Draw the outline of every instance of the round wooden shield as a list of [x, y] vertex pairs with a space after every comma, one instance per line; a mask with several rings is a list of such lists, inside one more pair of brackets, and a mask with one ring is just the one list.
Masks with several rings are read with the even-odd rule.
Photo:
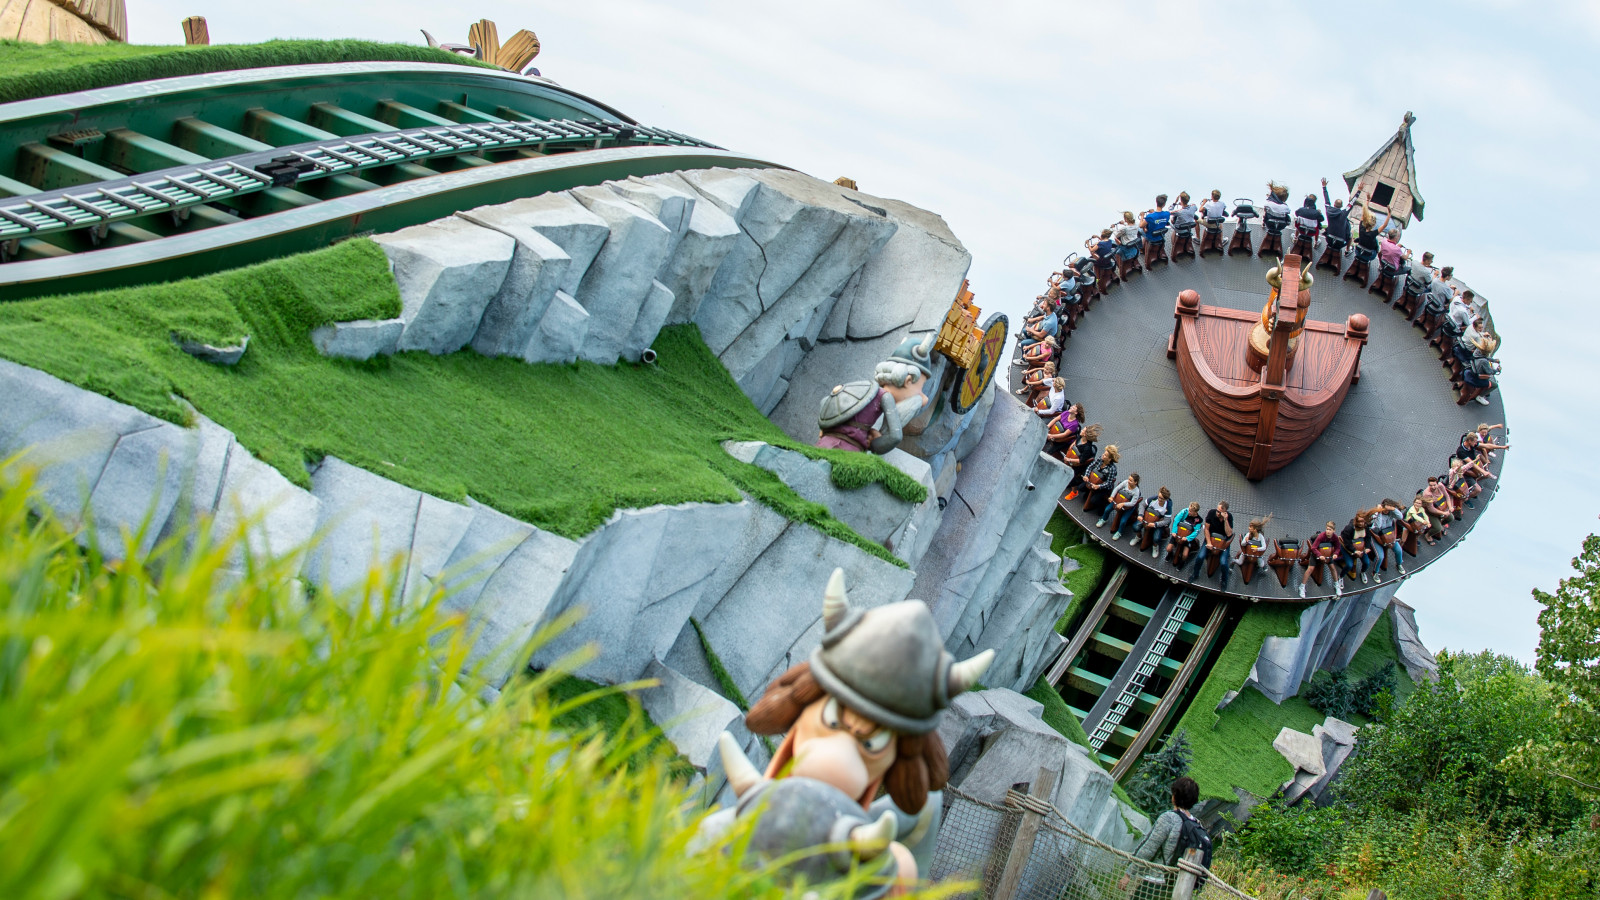
[[1008, 320], [1004, 314], [997, 313], [990, 316], [983, 326], [984, 335], [977, 359], [972, 367], [964, 371], [953, 386], [950, 401], [952, 412], [963, 414], [976, 405], [990, 384], [1003, 357], [1008, 333]]

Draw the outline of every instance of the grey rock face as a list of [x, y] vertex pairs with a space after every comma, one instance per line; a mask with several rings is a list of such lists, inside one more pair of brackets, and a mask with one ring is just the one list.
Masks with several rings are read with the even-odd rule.
[[653, 279], [633, 328], [624, 344], [622, 358], [631, 361], [638, 361], [644, 350], [648, 349], [663, 326], [674, 304], [674, 293], [660, 282]]
[[[946, 711], [939, 731], [951, 756], [952, 783], [964, 793], [988, 802], [1001, 802], [1013, 784], [1036, 782], [1041, 767], [1056, 772], [1056, 784], [1046, 797], [1068, 820], [1113, 846], [1128, 848], [1133, 843], [1122, 821], [1128, 820], [1148, 831], [1149, 821], [1136, 811], [1126, 808], [1112, 796], [1112, 781], [1108, 773], [1088, 756], [1086, 749], [1066, 739], [1039, 718], [1043, 707], [1009, 690], [993, 689], [957, 698]], [[1059, 864], [1052, 854], [1036, 854], [1029, 868]], [[967, 841], [983, 837], [963, 832]], [[970, 802], [952, 796], [947, 803]], [[970, 830], [971, 819], [963, 823]]]
[[406, 325], [405, 319], [359, 320], [334, 323], [318, 327], [311, 332], [311, 339], [318, 351], [326, 356], [365, 360], [381, 355], [393, 355]]
[[1322, 756], [1321, 741], [1311, 735], [1285, 727], [1273, 741], [1273, 747], [1292, 765], [1298, 770], [1319, 776], [1325, 772]]
[[547, 307], [538, 327], [523, 353], [523, 360], [530, 363], [569, 363], [577, 360], [587, 337], [591, 318], [589, 313], [573, 298], [564, 292], [558, 290]]
[[161, 421], [110, 399], [79, 388], [34, 369], [0, 359], [0, 395], [5, 414], [0, 416], [0, 453], [9, 455], [27, 451], [26, 462], [40, 468], [36, 485], [43, 502], [70, 526], [78, 521], [121, 435], [157, 428]]
[[650, 660], [666, 656], [694, 610], [709, 579], [750, 517], [752, 505], [748, 501], [732, 504], [687, 504], [618, 511], [599, 529], [584, 538], [550, 616], [581, 607], [584, 617], [537, 652], [534, 664], [546, 666], [587, 645], [598, 646], [598, 655], [576, 669], [579, 676], [612, 684], [638, 677]]
[[322, 538], [308, 556], [305, 570], [308, 576], [337, 595], [360, 588], [372, 566], [388, 566], [395, 557], [409, 554], [416, 530], [422, 493], [329, 456], [312, 475], [313, 492], [320, 502], [317, 529]]
[[695, 199], [693, 212], [667, 263], [657, 277], [675, 296], [674, 305], [667, 318], [667, 325], [692, 321], [715, 273], [734, 246], [741, 233], [732, 216], [713, 202], [702, 196], [678, 172], [645, 177], [644, 182], [679, 191]]
[[522, 220], [507, 204], [457, 213], [461, 218], [511, 237], [515, 242], [511, 264], [499, 291], [491, 298], [471, 342], [473, 349], [486, 356], [523, 356], [554, 294], [566, 280], [573, 261], [564, 250]]
[[[311, 493], [291, 483], [273, 467], [256, 459], [244, 448], [235, 443], [228, 456], [214, 518], [214, 527], [218, 534], [226, 534], [236, 529], [245, 528], [247, 548], [258, 558], [279, 557], [306, 547], [312, 538], [318, 518], [319, 502]], [[242, 559], [234, 559], [234, 565], [242, 565]]]
[[199, 341], [189, 340], [177, 340], [178, 346], [186, 353], [202, 361], [218, 365], [229, 366], [237, 365], [247, 349], [250, 337], [245, 336], [238, 345], [216, 346]]
[[1016, 571], [982, 618], [981, 632], [972, 645], [995, 648], [998, 654], [985, 676], [986, 682], [1020, 691], [1031, 689], [1065, 641], [1053, 628], [1071, 599], [1071, 592], [1062, 586], [1057, 575], [1061, 559], [1050, 551], [1050, 536], [1041, 531], [1032, 549], [1025, 553]]
[[846, 335], [852, 339], [875, 338], [909, 326], [914, 330], [937, 329], [970, 268], [971, 256], [940, 217], [898, 201], [862, 195], [861, 200], [883, 210], [898, 226], [892, 237], [861, 267], [861, 275], [848, 290], [849, 317]]
[[524, 663], [519, 654], [543, 621], [579, 549], [577, 542], [545, 532], [469, 500], [474, 516], [444, 567], [446, 591], [443, 608], [466, 613], [465, 633], [474, 644], [466, 659], [469, 670], [492, 687], [500, 688]]
[[749, 698], [758, 697], [769, 681], [793, 664], [805, 659], [821, 639], [821, 591], [827, 577], [798, 579], [796, 573], [827, 573], [836, 567], [845, 569], [852, 607], [865, 609], [905, 599], [910, 587], [913, 574], [848, 544], [828, 538], [810, 527], [786, 522], [780, 533], [769, 542], [709, 609], [698, 614], [708, 639], [739, 689]]
[[558, 289], [570, 295], [576, 295], [579, 284], [610, 235], [607, 222], [589, 211], [568, 192], [556, 192], [516, 200], [486, 208], [498, 210], [497, 220], [530, 229], [548, 239], [568, 255], [571, 261]]
[[759, 183], [745, 171], [719, 168], [687, 170], [677, 173], [691, 188], [737, 222], [742, 218], [754, 197]]
[[1365, 594], [1348, 594], [1341, 598], [1325, 600], [1307, 607], [1301, 614], [1299, 634], [1293, 637], [1269, 636], [1264, 642], [1260, 653], [1245, 684], [1254, 686], [1276, 703], [1297, 694], [1301, 686], [1311, 678], [1319, 668], [1334, 670], [1343, 669], [1355, 655], [1378, 618], [1388, 606], [1398, 588], [1398, 582], [1391, 583]]
[[743, 716], [733, 703], [710, 689], [680, 673], [658, 660], [651, 660], [644, 671], [643, 677], [659, 680], [659, 686], [641, 691], [638, 698], [645, 711], [662, 729], [663, 733], [698, 772], [704, 775], [717, 755], [717, 741], [721, 733]]
[[[98, 536], [102, 551], [110, 558], [126, 559], [134, 549], [146, 554], [152, 549], [176, 506], [194, 463], [198, 441], [198, 433], [164, 422], [154, 427], [122, 435], [117, 440], [90, 497], [90, 507], [95, 521], [99, 523]], [[126, 539], [138, 539], [137, 547], [125, 546]]]
[[632, 204], [605, 187], [579, 187], [569, 192], [609, 226], [610, 236], [590, 266], [574, 296], [591, 316], [588, 335], [580, 354], [580, 358], [606, 365], [613, 364], [621, 356], [655, 278], [670, 249], [671, 231], [644, 210]]
[[1438, 664], [1433, 654], [1421, 643], [1416, 622], [1414, 609], [1398, 600], [1394, 600], [1388, 611], [1394, 616], [1396, 648], [1408, 675], [1415, 681], [1436, 680], [1438, 675]]
[[463, 347], [472, 339], [490, 299], [498, 293], [510, 266], [515, 242], [509, 237], [459, 218], [451, 217], [373, 237], [391, 261], [402, 302], [401, 318], [407, 324], [397, 343], [397, 351], [420, 350], [445, 355]]

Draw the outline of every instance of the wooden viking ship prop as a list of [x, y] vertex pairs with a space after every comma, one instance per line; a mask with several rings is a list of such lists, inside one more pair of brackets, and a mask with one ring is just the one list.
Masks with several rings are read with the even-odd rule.
[[1308, 319], [1313, 278], [1299, 256], [1291, 254], [1265, 275], [1272, 292], [1260, 316], [1246, 311], [1202, 305], [1199, 293], [1188, 289], [1178, 295], [1168, 357], [1176, 361], [1181, 385], [1193, 414], [1216, 446], [1246, 477], [1257, 481], [1288, 464], [1313, 444], [1334, 417], [1352, 385], [1359, 377], [1360, 354], [1368, 333], [1368, 318], [1361, 314], [1351, 315], [1342, 326]]

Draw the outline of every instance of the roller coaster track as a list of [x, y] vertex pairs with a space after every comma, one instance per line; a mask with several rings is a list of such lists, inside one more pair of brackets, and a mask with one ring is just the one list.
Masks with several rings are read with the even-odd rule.
[[188, 277], [318, 247], [351, 236], [400, 228], [476, 206], [602, 181], [710, 166], [771, 166], [670, 130], [645, 126], [606, 105], [544, 80], [478, 68], [418, 63], [352, 63], [277, 67], [176, 78], [0, 105], [0, 300]]

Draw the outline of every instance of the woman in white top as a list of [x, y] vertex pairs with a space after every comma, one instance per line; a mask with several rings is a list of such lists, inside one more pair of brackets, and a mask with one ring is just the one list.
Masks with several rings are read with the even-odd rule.
[[1143, 234], [1136, 221], [1134, 213], [1130, 211], [1123, 211], [1122, 216], [1122, 221], [1112, 228], [1112, 240], [1117, 244], [1119, 251], [1124, 259], [1132, 259], [1137, 255], [1143, 240]]
[[1049, 383], [1049, 387], [1046, 399], [1041, 401], [1035, 408], [1038, 415], [1043, 418], [1049, 418], [1059, 413], [1063, 410], [1065, 403], [1064, 397], [1065, 381], [1063, 377], [1055, 377]]

